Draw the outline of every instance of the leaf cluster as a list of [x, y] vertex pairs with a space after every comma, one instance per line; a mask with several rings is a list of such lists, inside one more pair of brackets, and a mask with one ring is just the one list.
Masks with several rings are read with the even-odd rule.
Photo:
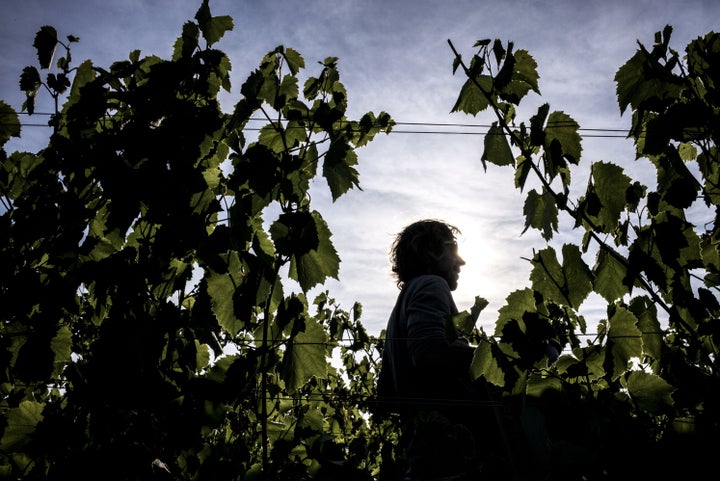
[[[567, 114], [542, 105], [528, 122], [517, 122], [515, 111], [525, 93], [537, 90], [535, 64], [527, 53], [488, 40], [477, 42], [478, 52], [467, 65], [455, 49], [454, 72], [460, 65], [467, 78], [453, 109], [473, 115], [489, 108], [497, 119], [485, 138], [482, 162], [515, 169], [515, 187], [522, 191], [531, 175], [541, 188], [529, 190], [524, 201], [525, 229], [538, 229], [548, 245], [532, 256], [531, 287], [511, 293], [496, 322], [494, 337], [487, 336], [476, 352], [472, 374], [502, 388], [508, 399], [522, 399], [516, 414], [518, 419], [531, 407], [544, 413], [548, 443], [542, 452], [548, 462], [541, 467], [550, 476], [571, 479], [615, 479], [633, 476], [699, 475], [710, 467], [720, 424], [717, 395], [720, 381], [717, 362], [720, 333], [718, 326], [717, 176], [719, 111], [717, 94], [720, 36], [712, 32], [689, 43], [683, 57], [670, 47], [670, 26], [657, 33], [652, 50], [640, 44], [637, 53], [616, 72], [619, 111], [632, 110], [632, 126], [628, 134], [636, 146], [637, 158], [646, 158], [655, 169], [655, 179], [633, 180], [619, 164], [600, 160], [590, 165], [586, 191], [575, 200], [570, 199], [571, 168], [580, 164], [582, 150], [578, 124]], [[579, 311], [592, 293], [606, 303], [606, 318], [598, 320], [596, 337], [583, 344], [580, 339], [587, 336], [587, 321]], [[577, 244], [565, 243], [558, 251], [551, 243], [563, 212], [583, 240]], [[564, 351], [556, 363], [549, 364], [546, 348], [555, 339]], [[691, 457], [696, 461], [676, 468], [657, 461]], [[628, 463], [627, 457], [640, 453], [642, 461]]]
[[[30, 115], [42, 85], [56, 101], [53, 135], [40, 153], [1, 151], [0, 188], [0, 302], [3, 306], [0, 325], [0, 478], [31, 479], [298, 479], [331, 471], [345, 474], [377, 466], [377, 456], [356, 449], [373, 437], [356, 396], [368, 392], [374, 358], [356, 307], [352, 318], [325, 292], [308, 302], [306, 293], [339, 274], [340, 259], [332, 243], [329, 225], [310, 203], [309, 184], [322, 175], [335, 200], [359, 185], [355, 150], [394, 125], [388, 113], [367, 113], [358, 120], [346, 119], [348, 100], [334, 57], [321, 62], [319, 74], [300, 80], [306, 64], [298, 51], [281, 46], [267, 54], [241, 87], [241, 98], [230, 113], [222, 112], [217, 94], [231, 89], [231, 61], [216, 45], [234, 25], [231, 17], [211, 15], [208, 0], [203, 1], [193, 21], [185, 23], [169, 60], [136, 52], [104, 69], [89, 60], [72, 65], [69, 46], [58, 41], [55, 28], [42, 26], [35, 39], [40, 69], [49, 69], [58, 44], [67, 52], [43, 82], [36, 67], [27, 67], [20, 77]], [[3, 102], [0, 142], [21, 134], [16, 113]], [[344, 364], [341, 370], [330, 363], [337, 349]], [[259, 120], [265, 124], [256, 136], [248, 125]]]

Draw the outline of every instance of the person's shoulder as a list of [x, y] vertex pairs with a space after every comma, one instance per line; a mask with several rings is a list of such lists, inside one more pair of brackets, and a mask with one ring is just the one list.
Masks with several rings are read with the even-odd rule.
[[441, 276], [433, 274], [425, 274], [416, 277], [410, 280], [405, 284], [404, 289], [408, 291], [413, 291], [425, 289], [437, 289], [450, 290], [447, 281]]

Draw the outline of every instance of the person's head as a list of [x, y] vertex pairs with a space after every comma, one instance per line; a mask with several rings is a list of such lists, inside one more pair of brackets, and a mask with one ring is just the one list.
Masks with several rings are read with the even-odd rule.
[[427, 219], [414, 222], [406, 227], [396, 236], [391, 248], [390, 254], [392, 271], [399, 287], [415, 277], [425, 274], [434, 274], [443, 277], [448, 283], [451, 290], [456, 290], [460, 268], [465, 262], [457, 253], [457, 235], [461, 233], [458, 228], [439, 220]]

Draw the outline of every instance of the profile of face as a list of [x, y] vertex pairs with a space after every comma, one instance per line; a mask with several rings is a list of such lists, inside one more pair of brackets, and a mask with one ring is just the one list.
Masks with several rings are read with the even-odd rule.
[[445, 241], [445, 250], [442, 256], [438, 260], [438, 265], [439, 273], [447, 282], [451, 290], [455, 290], [458, 286], [458, 282], [461, 266], [465, 265], [464, 259], [459, 255], [457, 243], [453, 241]]

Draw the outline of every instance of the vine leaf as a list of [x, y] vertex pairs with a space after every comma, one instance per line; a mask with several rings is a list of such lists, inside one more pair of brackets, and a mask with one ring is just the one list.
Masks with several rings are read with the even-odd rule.
[[20, 78], [20, 89], [26, 93], [26, 100], [24, 103], [23, 108], [27, 110], [28, 114], [31, 115], [34, 113], [35, 99], [38, 93], [41, 83], [39, 72], [35, 67], [30, 66], [24, 68]]
[[39, 63], [42, 69], [46, 69], [50, 67], [58, 42], [56, 29], [54, 27], [45, 25], [36, 34], [33, 45], [36, 49]]
[[16, 112], [9, 105], [2, 101], [0, 101], [0, 145], [4, 145], [8, 141], [10, 137], [20, 137], [21, 128], [18, 116]]
[[618, 227], [620, 215], [625, 208], [626, 202], [626, 192], [630, 187], [631, 183], [631, 179], [623, 173], [623, 169], [616, 165], [604, 162], [595, 162], [592, 167], [592, 177], [594, 181], [595, 191], [600, 202], [600, 209], [596, 217], [598, 221], [598, 227], [604, 232], [609, 233]]
[[289, 273], [291, 278], [299, 282], [302, 289], [306, 292], [315, 286], [322, 283], [329, 277], [337, 279], [339, 272], [340, 259], [330, 239], [331, 233], [327, 225], [318, 212], [313, 211], [312, 214], [317, 232], [317, 247], [306, 252], [300, 255], [292, 255]]
[[541, 231], [542, 237], [546, 240], [552, 239], [553, 235], [553, 231], [557, 232], [558, 226], [558, 211], [555, 199], [550, 192], [544, 190], [543, 194], [539, 194], [534, 189], [529, 192], [524, 205], [523, 211], [526, 217], [525, 227], [523, 233], [529, 228], [532, 227]]
[[290, 392], [295, 392], [313, 377], [326, 378], [328, 370], [326, 358], [325, 344], [328, 340], [327, 333], [319, 323], [313, 319], [305, 318], [305, 330], [300, 332], [288, 342], [281, 369], [282, 375], [287, 387]]
[[234, 306], [234, 297], [238, 283], [242, 279], [241, 274], [240, 261], [237, 253], [233, 253], [229, 255], [228, 266], [229, 273], [221, 273], [213, 272], [210, 268], [206, 272], [206, 280], [208, 293], [212, 301], [212, 310], [223, 329], [233, 335], [240, 331], [244, 326], [243, 322], [236, 317]]
[[[518, 50], [511, 58], [506, 59], [506, 64], [509, 64], [512, 69], [511, 81], [506, 85], [502, 87], [500, 96], [504, 99], [517, 105], [523, 97], [527, 95], [531, 90], [539, 94], [537, 64], [533, 57], [526, 50]], [[500, 72], [497, 77], [500, 81]]]
[[[571, 163], [578, 164], [582, 151], [581, 138], [578, 132], [579, 128], [579, 124], [571, 117], [562, 111], [555, 111], [549, 115], [546, 128], [544, 141], [546, 151], [551, 153], [550, 157], [553, 163], [552, 168], [548, 170], [554, 174], [560, 167], [564, 166], [564, 161], [566, 160]], [[555, 150], [552, 146], [556, 142], [560, 147], [558, 155], [554, 155]]]
[[536, 291], [541, 292], [545, 301], [552, 300], [577, 309], [587, 297], [592, 290], [592, 274], [590, 270], [582, 259], [580, 250], [575, 244], [565, 244], [562, 249], [563, 259], [562, 267], [555, 256], [555, 250], [551, 247], [541, 250], [533, 259], [533, 268], [530, 278]]
[[475, 350], [470, 368], [471, 379], [476, 379], [483, 377], [489, 382], [497, 386], [503, 386], [505, 383], [505, 375], [504, 371], [499, 365], [496, 358], [493, 354], [492, 345], [488, 342], [481, 342]]
[[212, 16], [209, 7], [209, 0], [203, 0], [202, 4], [195, 16], [203, 36], [208, 43], [209, 46], [219, 41], [227, 31], [232, 30], [234, 26], [232, 17], [228, 16]]
[[642, 354], [642, 338], [641, 333], [637, 326], [637, 319], [633, 313], [626, 309], [620, 306], [616, 306], [615, 311], [609, 320], [608, 339], [608, 358], [605, 365], [607, 374], [615, 380], [628, 370], [631, 359], [636, 358], [640, 358]]
[[668, 407], [672, 407], [674, 403], [671, 395], [676, 389], [660, 377], [656, 375], [642, 371], [633, 371], [628, 375], [627, 382], [628, 391], [633, 400], [644, 410], [653, 414], [662, 414]]
[[514, 165], [515, 161], [513, 154], [507, 139], [498, 123], [494, 121], [484, 138], [484, 149], [481, 160], [484, 170], [487, 171], [487, 166], [486, 161], [499, 166]]
[[6, 419], [7, 425], [0, 440], [0, 451], [5, 452], [14, 452], [26, 445], [29, 441], [30, 437], [38, 423], [43, 420], [43, 415], [44, 403], [26, 400], [20, 402], [18, 407], [9, 409], [6, 415]]
[[463, 311], [448, 318], [445, 323], [446, 333], [446, 338], [448, 342], [452, 342], [460, 336], [467, 337], [471, 336], [476, 325], [480, 313], [486, 308], [489, 303], [487, 300], [479, 296], [476, 296], [473, 305], [470, 310]]
[[607, 301], [612, 302], [620, 298], [629, 292], [628, 288], [623, 281], [627, 275], [627, 267], [604, 249], [598, 252], [596, 263], [594, 270], [595, 277], [594, 286], [595, 291]]
[[289, 47], [284, 49], [284, 53], [283, 53], [287, 66], [290, 71], [292, 75], [296, 75], [299, 71], [305, 67], [305, 63], [304, 59], [300, 53], [294, 49]]
[[648, 356], [656, 360], [660, 360], [663, 352], [663, 332], [657, 314], [657, 306], [646, 296], [633, 298], [628, 309], [638, 318], [638, 328], [642, 334], [642, 339], [643, 353]]
[[[455, 104], [450, 112], [463, 112], [475, 116], [489, 107], [489, 101], [487, 97], [480, 89], [473, 80], [467, 80], [463, 86]], [[476, 82], [487, 92], [492, 88], [492, 78], [486, 75], [482, 75], [476, 78]]]
[[66, 326], [61, 326], [58, 330], [57, 334], [51, 339], [51, 348], [54, 354], [54, 374], [59, 375], [71, 359], [72, 343], [72, 331]]
[[525, 289], [517, 290], [508, 295], [506, 299], [506, 304], [499, 310], [499, 314], [495, 329], [495, 337], [502, 337], [503, 331], [508, 323], [514, 320], [521, 322], [526, 312], [536, 312], [536, 307], [532, 289], [526, 288]]
[[358, 163], [357, 156], [349, 144], [343, 138], [333, 140], [327, 152], [323, 166], [323, 175], [327, 182], [330, 189], [333, 201], [337, 200], [341, 196], [354, 187], [359, 187], [359, 174], [355, 167]]

